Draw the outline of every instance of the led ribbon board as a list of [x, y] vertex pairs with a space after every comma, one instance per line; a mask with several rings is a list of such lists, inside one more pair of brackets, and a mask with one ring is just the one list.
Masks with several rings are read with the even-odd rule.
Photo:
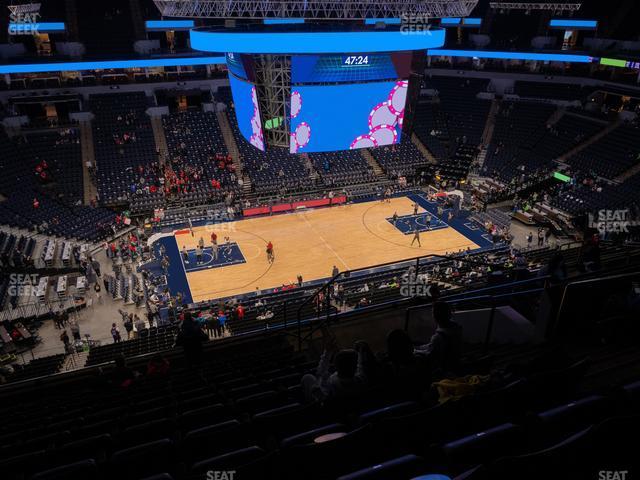
[[398, 30], [390, 31], [382, 30], [360, 31], [266, 31], [262, 32], [223, 30], [216, 31], [195, 29], [190, 31], [191, 47], [196, 50], [211, 52], [229, 52], [251, 54], [304, 54], [385, 52], [425, 50], [442, 46], [445, 40], [445, 29], [432, 28], [428, 31], [404, 32]]
[[458, 50], [436, 49], [427, 51], [428, 56], [438, 56], [459, 57], [478, 58], [516, 60], [543, 61], [563, 62], [572, 63], [590, 63], [593, 61], [592, 57], [585, 55], [561, 54], [548, 54], [521, 52], [482, 51], [480, 50]]
[[618, 59], [606, 58], [601, 58], [599, 63], [602, 65], [623, 68], [640, 69], [640, 61], [635, 61]]
[[113, 69], [141, 68], [202, 65], [225, 64], [225, 56], [213, 57], [209, 56], [207, 57], [175, 58], [168, 58], [140, 60], [98, 61], [27, 64], [0, 65], [0, 74], [36, 73], [66, 71], [102, 70]]
[[554, 28], [576, 30], [584, 29], [587, 30], [592, 30], [597, 28], [598, 24], [597, 20], [581, 20], [559, 19], [551, 19], [549, 23], [549, 28]]
[[154, 20], [150, 21], [146, 21], [145, 23], [147, 31], [164, 31], [187, 30], [195, 27], [195, 22], [192, 20]]

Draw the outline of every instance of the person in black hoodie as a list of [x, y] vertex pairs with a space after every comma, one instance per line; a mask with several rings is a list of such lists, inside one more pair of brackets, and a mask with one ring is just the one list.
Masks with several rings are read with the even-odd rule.
[[190, 311], [185, 311], [180, 330], [176, 339], [176, 345], [182, 345], [187, 362], [190, 367], [198, 366], [201, 362], [202, 352], [202, 344], [209, 339], [208, 335], [204, 332], [198, 323], [194, 321]]

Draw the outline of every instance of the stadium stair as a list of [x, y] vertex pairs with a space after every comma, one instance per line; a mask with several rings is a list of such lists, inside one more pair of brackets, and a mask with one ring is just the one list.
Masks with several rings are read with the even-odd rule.
[[318, 178], [320, 176], [309, 156], [309, 155], [305, 153], [300, 155], [302, 162], [307, 170], [308, 171], [310, 172], [309, 178], [313, 181], [315, 182]]
[[387, 178], [383, 170], [378, 162], [377, 162], [368, 149], [361, 149], [360, 152], [362, 156], [368, 163], [372, 167], [373, 171], [378, 178], [383, 179]]
[[413, 143], [427, 160], [432, 164], [436, 164], [437, 162], [435, 157], [415, 134], [412, 134], [411, 139]]
[[[496, 117], [500, 109], [501, 100], [497, 99], [494, 99], [491, 106], [487, 119], [484, 131], [482, 135], [482, 145], [486, 146], [490, 145], [492, 140], [495, 127], [495, 123]], [[482, 164], [479, 165], [482, 166]]]
[[611, 123], [605, 128], [596, 134], [587, 139], [557, 159], [558, 162], [563, 163], [568, 159], [595, 143], [613, 131], [621, 125], [622, 121], [618, 118], [615, 122]]
[[91, 123], [88, 121], [81, 121], [79, 125], [80, 130], [83, 177], [83, 183], [84, 195], [83, 202], [85, 205], [89, 205], [92, 199], [97, 199], [97, 189], [95, 184], [93, 181], [88, 165], [95, 165], [95, 153], [93, 139], [93, 133]]
[[242, 176], [243, 182], [243, 193], [245, 197], [251, 196], [252, 188], [251, 180], [249, 175], [245, 174], [238, 147], [231, 129], [226, 112], [217, 112], [216, 115], [218, 122], [227, 150], [230, 154], [237, 173]]
[[169, 151], [163, 126], [161, 116], [154, 115], [150, 117], [155, 142], [157, 149], [160, 153], [160, 162], [163, 163], [168, 156], [168, 151]]

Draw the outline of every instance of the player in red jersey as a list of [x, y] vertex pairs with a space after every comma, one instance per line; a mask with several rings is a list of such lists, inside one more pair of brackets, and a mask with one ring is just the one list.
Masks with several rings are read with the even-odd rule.
[[211, 235], [211, 243], [215, 245], [217, 244], [217, 236], [215, 232], [212, 232]]
[[273, 263], [274, 259], [274, 256], [273, 245], [271, 241], [269, 241], [266, 248], [267, 258], [270, 263]]

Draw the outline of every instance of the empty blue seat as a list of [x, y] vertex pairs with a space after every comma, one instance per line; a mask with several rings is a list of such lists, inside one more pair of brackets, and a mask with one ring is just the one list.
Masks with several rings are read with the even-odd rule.
[[337, 480], [357, 480], [361, 479], [374, 480], [381, 480], [392, 479], [397, 480], [410, 479], [424, 471], [425, 463], [422, 458], [414, 455], [407, 455], [371, 466], [346, 475], [340, 476]]
[[32, 478], [32, 480], [85, 480], [97, 477], [97, 470], [95, 461], [92, 458], [65, 465], [37, 473]]

